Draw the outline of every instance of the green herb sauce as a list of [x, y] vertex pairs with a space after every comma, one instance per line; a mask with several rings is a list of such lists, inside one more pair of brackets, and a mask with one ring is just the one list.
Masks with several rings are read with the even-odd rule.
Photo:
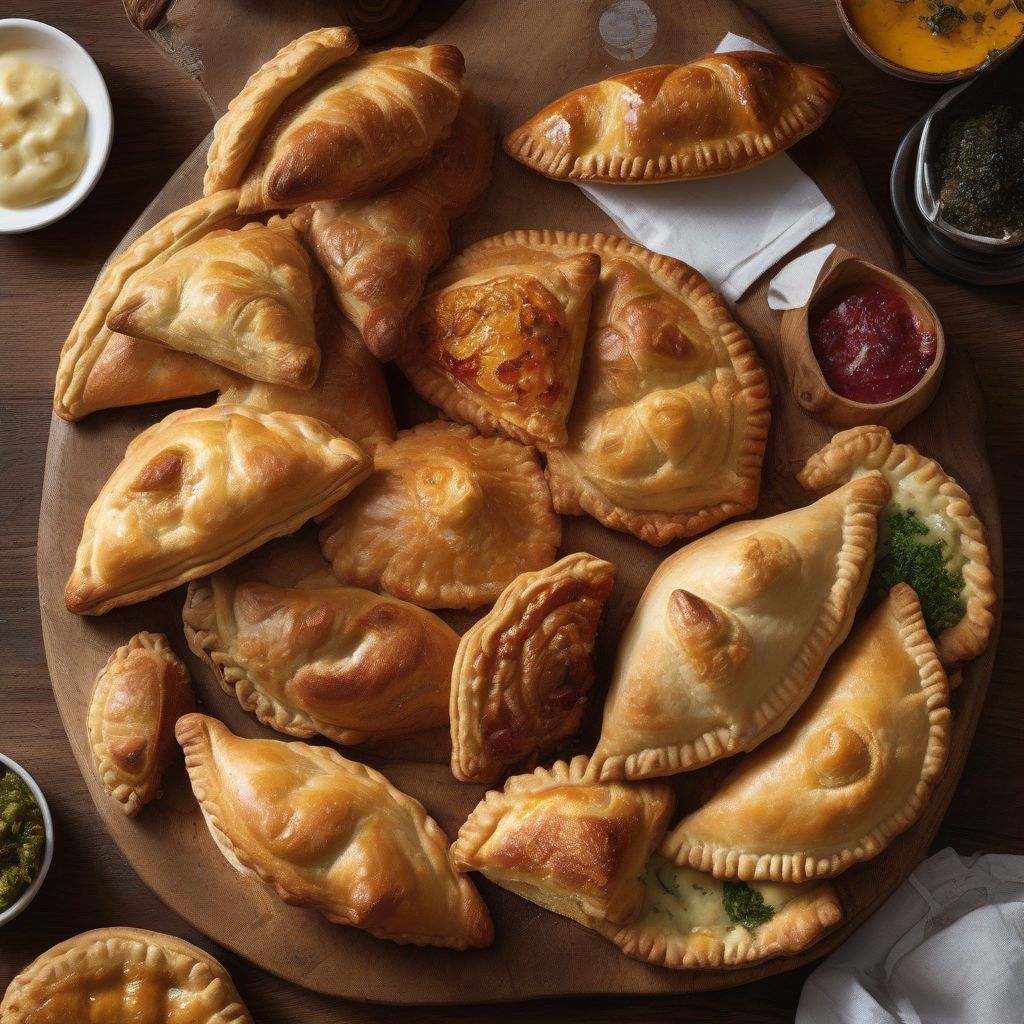
[[43, 852], [45, 837], [41, 810], [24, 781], [16, 772], [9, 769], [0, 774], [0, 910], [6, 909], [15, 902], [35, 877]]
[[761, 894], [742, 881], [724, 881], [723, 886], [723, 906], [731, 921], [744, 927], [752, 932], [761, 925], [768, 922], [775, 915], [775, 908], [765, 903]]

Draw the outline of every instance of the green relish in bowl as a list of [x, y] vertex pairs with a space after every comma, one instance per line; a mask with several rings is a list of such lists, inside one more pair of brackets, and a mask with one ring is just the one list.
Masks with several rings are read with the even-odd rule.
[[46, 839], [42, 812], [36, 800], [20, 775], [12, 769], [4, 768], [0, 774], [0, 912], [14, 904], [35, 878], [42, 860]]

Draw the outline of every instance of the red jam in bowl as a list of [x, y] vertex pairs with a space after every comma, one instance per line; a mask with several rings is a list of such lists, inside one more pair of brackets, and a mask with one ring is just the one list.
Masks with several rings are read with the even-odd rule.
[[872, 283], [844, 286], [828, 294], [812, 311], [809, 327], [813, 351], [828, 384], [836, 393], [852, 401], [875, 404], [891, 401], [907, 393], [922, 379], [936, 357], [936, 337], [916, 317], [903, 295], [895, 289]]

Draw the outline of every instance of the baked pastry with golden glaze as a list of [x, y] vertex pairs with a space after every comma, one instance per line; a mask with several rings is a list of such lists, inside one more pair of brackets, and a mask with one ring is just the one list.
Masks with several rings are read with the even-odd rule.
[[592, 655], [599, 619], [615, 582], [615, 566], [582, 551], [567, 556], [545, 569], [520, 575], [505, 589], [493, 607], [461, 637], [451, 679], [452, 772], [459, 780], [492, 783], [510, 766], [549, 748], [578, 729], [594, 679]]
[[638, 917], [645, 897], [639, 879], [646, 861], [662, 837], [675, 804], [669, 785], [653, 782], [639, 784], [597, 783], [583, 755], [569, 762], [559, 761], [549, 769], [537, 768], [533, 774], [510, 777], [502, 791], [489, 791], [462, 827], [452, 850], [456, 866], [463, 871], [480, 871], [487, 879], [549, 910], [591, 927], [600, 921], [626, 923]]
[[877, 517], [890, 498], [889, 486], [878, 477], [863, 477], [804, 508], [765, 519], [732, 524], [688, 545], [664, 560], [655, 572], [622, 636], [594, 761], [603, 778], [644, 778], [691, 770], [754, 747], [782, 728], [807, 697], [832, 652], [845, 639], [867, 585], [875, 549]]
[[855, 476], [872, 473], [881, 475], [890, 485], [894, 497], [881, 522], [875, 578], [883, 592], [900, 581], [909, 583], [918, 593], [929, 630], [936, 639], [940, 659], [947, 665], [977, 657], [986, 647], [993, 627], [996, 591], [984, 526], [974, 511], [969, 494], [934, 461], [907, 444], [897, 444], [884, 426], [863, 426], [837, 433], [827, 445], [809, 459], [797, 478], [810, 491], [836, 486]]
[[363, 928], [375, 936], [399, 942], [462, 949], [489, 945], [494, 933], [488, 911], [469, 880], [455, 872], [444, 833], [417, 801], [396, 789], [381, 774], [326, 747], [294, 742], [241, 739], [216, 720], [194, 713], [179, 720], [177, 731], [194, 791], [213, 838], [230, 863], [243, 874], [254, 875], [271, 886], [286, 903], [318, 909], [331, 922]]
[[721, 877], [796, 882], [836, 875], [855, 863], [873, 858], [920, 816], [947, 759], [950, 725], [949, 692], [946, 677], [925, 624], [918, 599], [911, 588], [902, 583], [857, 631], [834, 659], [808, 701], [784, 732], [746, 758], [705, 805], [685, 818], [667, 838], [661, 850], [666, 857]]
[[171, 649], [165, 635], [141, 631], [113, 653], [96, 680], [87, 715], [87, 733], [97, 774], [105, 790], [130, 817], [136, 815], [144, 805], [158, 796], [163, 774], [170, 766], [177, 752], [174, 736], [174, 725], [180, 716], [195, 710], [188, 669]]
[[399, 433], [396, 442], [380, 442], [374, 453], [374, 471], [369, 480], [327, 516], [320, 533], [320, 547], [339, 581], [378, 590], [426, 608], [473, 608], [494, 600], [519, 573], [540, 569], [554, 561], [560, 537], [560, 521], [553, 511], [543, 475], [533, 451], [507, 439], [481, 437], [471, 428], [438, 420]]
[[230, 977], [221, 964], [204, 951], [176, 937], [135, 928], [113, 927], [86, 932], [60, 943], [38, 957], [11, 981], [0, 1007], [0, 1019], [6, 1024], [180, 1024], [254, 1024]]
[[239, 210], [248, 213], [294, 207], [306, 202], [371, 194], [399, 175], [422, 161], [452, 126], [461, 96], [464, 61], [459, 49], [446, 45], [405, 47], [354, 56], [359, 41], [349, 28], [321, 28], [292, 41], [252, 75], [215, 126], [204, 184], [205, 195], [236, 187], [240, 188]]
[[554, 101], [506, 137], [504, 147], [509, 156], [551, 178], [622, 184], [639, 184], [725, 174], [740, 171], [773, 156], [818, 128], [832, 111], [840, 92], [836, 78], [822, 68], [794, 63], [769, 52], [742, 51], [712, 54], [684, 65], [661, 65], [635, 69], [574, 91]]
[[75, 564], [64, 595], [68, 609], [79, 614], [100, 614], [119, 605], [136, 603], [218, 569], [273, 538], [293, 532], [307, 520], [328, 509], [371, 473], [371, 460], [358, 447], [316, 419], [283, 413], [262, 413], [247, 406], [222, 406], [177, 411], [134, 438], [87, 514]]

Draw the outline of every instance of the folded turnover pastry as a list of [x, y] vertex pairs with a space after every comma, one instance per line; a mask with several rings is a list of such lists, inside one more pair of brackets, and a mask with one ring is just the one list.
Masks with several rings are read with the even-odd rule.
[[98, 776], [107, 793], [120, 804], [127, 815], [134, 816], [159, 793], [162, 776], [177, 754], [173, 727], [180, 716], [195, 710], [188, 669], [171, 649], [165, 635], [141, 632], [115, 651], [96, 680], [87, 715], [87, 734]]
[[554, 561], [560, 537], [560, 521], [551, 509], [550, 496], [535, 455], [527, 448], [503, 438], [480, 437], [473, 428], [437, 421], [400, 432], [395, 442], [381, 442], [375, 450], [373, 474], [368, 481], [327, 516], [320, 533], [321, 548], [339, 581], [383, 591], [426, 608], [471, 608], [493, 601], [519, 573], [540, 569]]
[[820, 126], [831, 112], [840, 94], [837, 79], [824, 69], [790, 61], [768, 52], [743, 51], [712, 54], [684, 65], [661, 65], [636, 69], [575, 90], [548, 105], [505, 138], [504, 148], [511, 157], [549, 177], [619, 184], [636, 184], [724, 174], [742, 170], [782, 151]]
[[853, 864], [874, 857], [920, 816], [947, 758], [950, 721], [948, 684], [913, 590], [900, 583], [835, 657], [809, 700], [784, 731], [746, 758], [705, 805], [684, 819], [666, 839], [661, 852], [678, 864], [696, 867], [720, 877], [797, 882], [836, 875]]
[[462, 55], [454, 46], [405, 47], [354, 56], [359, 43], [352, 29], [340, 27], [314, 30], [288, 44], [251, 76], [215, 126], [204, 184], [205, 195], [236, 187], [240, 189], [239, 209], [246, 213], [293, 207], [305, 202], [369, 194], [421, 161], [450, 128], [460, 101], [464, 63]]
[[614, 584], [615, 566], [582, 551], [568, 555], [548, 568], [519, 575], [503, 592], [492, 609], [464, 634], [458, 648], [451, 680], [452, 772], [459, 780], [492, 783], [509, 767], [573, 734], [579, 726], [594, 677], [592, 654], [599, 619]]
[[810, 491], [833, 487], [861, 474], [880, 474], [891, 486], [893, 499], [881, 521], [874, 579], [883, 593], [900, 581], [909, 583], [919, 595], [928, 629], [937, 642], [939, 656], [945, 665], [970, 659], [985, 649], [993, 626], [996, 592], [984, 527], [975, 512], [968, 494], [934, 461], [907, 444], [897, 444], [884, 426], [864, 426], [837, 433], [829, 443], [809, 459], [797, 479]]
[[217, 720], [193, 713], [179, 720], [177, 731], [195, 794], [214, 840], [234, 868], [270, 884], [286, 903], [317, 909], [332, 922], [360, 927], [376, 936], [400, 942], [460, 949], [490, 944], [494, 932], [487, 909], [469, 880], [455, 872], [444, 833], [417, 801], [397, 790], [379, 773], [324, 746], [238, 738]]
[[100, 614], [115, 606], [136, 603], [218, 569], [274, 537], [294, 532], [302, 523], [332, 506], [370, 473], [371, 462], [361, 449], [316, 419], [284, 413], [263, 413], [249, 407], [228, 405], [177, 411], [134, 438], [87, 514], [75, 564], [64, 595], [68, 609], [81, 614]]
[[142, 1024], [254, 1024], [230, 977], [221, 964], [204, 951], [176, 937], [135, 928], [111, 927], [86, 932], [60, 943], [42, 954], [12, 980], [0, 1006], [2, 1024], [114, 1024], [121, 1021]]
[[875, 547], [877, 518], [890, 496], [889, 486], [877, 476], [856, 479], [810, 506], [765, 519], [732, 524], [690, 544], [664, 560], [654, 574], [622, 636], [594, 761], [603, 778], [645, 778], [694, 769], [755, 746], [783, 727], [810, 692], [829, 656], [847, 635], [870, 574]]

